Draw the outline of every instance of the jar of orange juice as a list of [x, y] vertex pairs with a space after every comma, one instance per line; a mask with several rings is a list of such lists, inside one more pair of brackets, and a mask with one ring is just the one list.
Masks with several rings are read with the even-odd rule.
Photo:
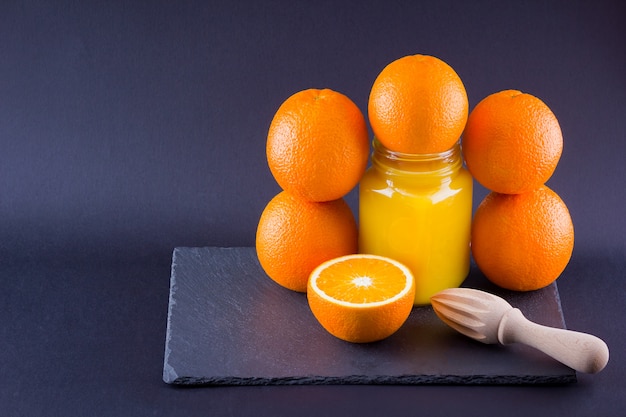
[[373, 142], [372, 164], [363, 177], [359, 186], [359, 252], [387, 256], [403, 263], [411, 269], [416, 280], [415, 305], [430, 305], [430, 297], [441, 290], [460, 286], [469, 273], [470, 261], [470, 240], [473, 180], [470, 174], [463, 166], [460, 143], [458, 141], [449, 151], [433, 154], [411, 154], [395, 152], [387, 149], [375, 138]]

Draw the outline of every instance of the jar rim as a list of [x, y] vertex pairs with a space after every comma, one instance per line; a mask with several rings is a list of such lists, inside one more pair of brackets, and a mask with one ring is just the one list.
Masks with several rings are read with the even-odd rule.
[[461, 139], [457, 140], [450, 148], [442, 152], [417, 154], [394, 151], [385, 147], [375, 135], [372, 140], [372, 144], [374, 151], [382, 154], [389, 159], [401, 161], [431, 161], [440, 160], [453, 157], [458, 153], [460, 158]]

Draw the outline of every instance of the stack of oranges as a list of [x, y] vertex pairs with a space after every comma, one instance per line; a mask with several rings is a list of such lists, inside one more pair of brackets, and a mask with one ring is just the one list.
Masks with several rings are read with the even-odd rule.
[[574, 238], [573, 226], [569, 212], [565, 204], [557, 194], [545, 185], [555, 170], [563, 149], [563, 138], [557, 118], [545, 103], [535, 96], [515, 90], [505, 90], [484, 98], [471, 112], [463, 136], [463, 151], [467, 168], [478, 182], [491, 191], [480, 204], [473, 218], [471, 241], [472, 254], [478, 266], [488, 279], [503, 288], [519, 291], [535, 290], [549, 285], [562, 273], [569, 261], [573, 250]]
[[268, 203], [259, 220], [256, 237], [256, 246], [258, 258], [267, 275], [279, 284], [294, 291], [306, 292], [309, 275], [320, 264], [331, 259], [357, 252], [357, 226], [353, 213], [343, 197], [355, 187], [365, 171], [369, 152], [369, 143], [366, 123], [362, 112], [347, 96], [329, 89], [308, 89], [296, 93], [282, 103], [270, 124], [266, 147], [267, 160], [272, 175], [283, 190]]

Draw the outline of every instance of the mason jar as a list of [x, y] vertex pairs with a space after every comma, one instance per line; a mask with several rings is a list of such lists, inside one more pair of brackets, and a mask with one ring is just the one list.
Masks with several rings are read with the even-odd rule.
[[359, 184], [359, 252], [386, 256], [405, 264], [412, 272], [416, 280], [415, 305], [430, 305], [430, 297], [443, 289], [460, 286], [469, 273], [473, 180], [470, 174], [463, 166], [460, 142], [444, 152], [429, 154], [410, 154], [391, 151], [374, 138], [371, 167], [367, 170]]

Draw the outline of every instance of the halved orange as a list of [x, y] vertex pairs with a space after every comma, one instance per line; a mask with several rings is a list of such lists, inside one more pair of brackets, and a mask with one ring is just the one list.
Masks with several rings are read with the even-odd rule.
[[415, 290], [414, 277], [408, 268], [401, 263], [387, 257], [365, 254], [355, 254], [340, 257], [324, 262], [312, 271], [308, 282], [307, 295], [310, 308], [316, 318], [327, 331], [339, 339], [356, 343], [367, 343], [384, 339], [392, 335], [404, 324], [412, 310]]

